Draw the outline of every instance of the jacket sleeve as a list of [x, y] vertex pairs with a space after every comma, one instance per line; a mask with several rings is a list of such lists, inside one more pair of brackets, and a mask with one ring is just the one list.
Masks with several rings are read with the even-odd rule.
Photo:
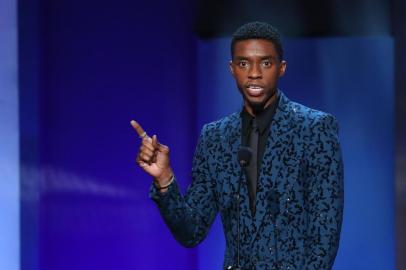
[[208, 165], [208, 150], [207, 146], [208, 142], [206, 127], [203, 127], [194, 156], [192, 172], [192, 183], [184, 197], [183, 197], [175, 180], [170, 186], [167, 192], [161, 193], [152, 185], [150, 191], [150, 196], [156, 203], [165, 222], [178, 242], [187, 247], [192, 247], [200, 243], [206, 236], [218, 212], [218, 208], [215, 193], [215, 182], [210, 176]]
[[340, 147], [338, 139], [338, 129], [336, 119], [330, 115], [324, 115], [313, 123], [311, 130], [311, 142], [308, 148], [308, 181], [306, 206], [308, 221], [308, 225], [306, 237], [306, 247], [305, 270], [330, 270], [333, 266], [339, 245], [340, 234], [343, 216], [344, 197], [343, 180], [343, 164]]

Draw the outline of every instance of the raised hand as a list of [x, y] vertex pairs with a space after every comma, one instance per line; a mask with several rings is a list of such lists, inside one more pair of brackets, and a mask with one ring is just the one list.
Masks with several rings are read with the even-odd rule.
[[156, 134], [151, 139], [143, 129], [136, 121], [132, 120], [131, 123], [132, 127], [135, 129], [142, 141], [136, 160], [137, 163], [142, 169], [153, 177], [159, 186], [165, 186], [173, 176], [173, 173], [170, 165], [169, 150], [168, 146], [159, 143]]

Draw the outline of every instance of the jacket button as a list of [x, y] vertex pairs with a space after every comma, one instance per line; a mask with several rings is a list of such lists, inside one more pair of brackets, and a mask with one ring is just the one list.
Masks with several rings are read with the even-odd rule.
[[255, 257], [252, 258], [252, 262], [255, 266], [256, 265], [258, 261], [259, 260]]

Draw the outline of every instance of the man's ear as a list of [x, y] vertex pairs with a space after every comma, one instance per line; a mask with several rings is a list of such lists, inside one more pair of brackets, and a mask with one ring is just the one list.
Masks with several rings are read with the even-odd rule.
[[287, 62], [284, 60], [282, 60], [280, 65], [279, 72], [279, 77], [281, 77], [285, 74], [287, 65]]
[[229, 64], [230, 73], [234, 76], [234, 72], [232, 59], [231, 61], [230, 59]]

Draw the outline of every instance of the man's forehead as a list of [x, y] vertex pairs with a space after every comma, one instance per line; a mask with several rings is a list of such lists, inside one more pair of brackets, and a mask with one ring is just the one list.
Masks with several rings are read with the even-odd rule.
[[263, 39], [248, 39], [246, 40], [241, 40], [235, 43], [234, 53], [236, 57], [244, 55], [261, 56], [265, 55], [269, 55], [271, 56], [276, 54], [275, 46], [274, 45], [271, 41]]
[[253, 48], [254, 49], [260, 48], [265, 49], [269, 48], [270, 49], [275, 49], [275, 47], [272, 41], [264, 39], [247, 39], [245, 40], [241, 40], [236, 42], [235, 45], [235, 49]]

